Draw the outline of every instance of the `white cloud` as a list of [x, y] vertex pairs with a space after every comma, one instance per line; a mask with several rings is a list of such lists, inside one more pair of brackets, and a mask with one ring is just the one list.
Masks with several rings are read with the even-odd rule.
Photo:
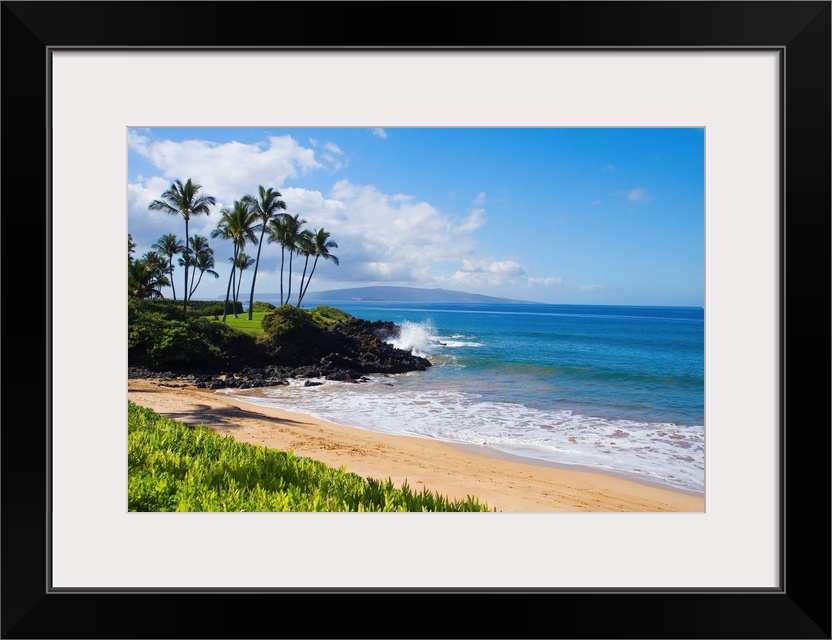
[[346, 156], [342, 149], [336, 144], [330, 141], [326, 141], [321, 144], [317, 138], [309, 138], [309, 143], [316, 149], [320, 149], [320, 154], [316, 157], [325, 164], [330, 173], [334, 173], [342, 169], [348, 164]]
[[474, 246], [470, 239], [453, 234], [452, 220], [428, 203], [406, 194], [384, 194], [372, 185], [354, 185], [345, 179], [335, 183], [329, 195], [340, 204], [327, 214], [332, 220], [333, 233], [337, 230], [345, 268], [338, 273], [351, 280], [394, 279], [408, 283], [419, 274], [427, 274], [435, 262], [458, 261], [468, 256]]
[[[485, 289], [507, 283], [515, 287], [522, 283], [523, 268], [517, 261], [478, 258], [471, 232], [485, 224], [485, 192], [476, 195], [468, 215], [461, 218], [454, 212], [443, 212], [412, 193], [385, 193], [370, 184], [354, 184], [347, 179], [337, 180], [327, 194], [297, 186], [283, 187], [283, 183], [311, 170], [332, 167], [325, 157], [346, 158], [342, 149], [331, 142], [313, 141], [313, 147], [303, 147], [290, 137], [271, 137], [259, 144], [154, 141], [140, 132], [130, 131], [129, 147], [158, 168], [158, 176], [147, 170], [127, 186], [129, 226], [140, 256], [164, 233], [173, 233], [184, 239], [183, 219], [147, 209], [149, 203], [169, 188], [173, 180], [191, 178], [204, 186], [203, 192], [217, 199], [210, 215], [191, 218], [188, 233], [208, 236], [220, 273], [225, 273], [232, 244], [212, 237], [221, 209], [247, 193], [254, 193], [259, 184], [279, 188], [290, 215], [299, 214], [310, 230], [325, 229], [339, 246], [331, 250], [341, 264], [319, 261], [311, 290], [381, 283], [423, 287], [454, 285]], [[263, 293], [280, 291], [280, 249], [276, 244], [263, 243], [256, 288]], [[225, 280], [216, 283], [204, 281], [199, 292], [206, 297], [223, 296]], [[303, 269], [295, 258], [293, 283]], [[257, 247], [249, 246], [245, 251], [253, 255]]]
[[483, 288], [491, 288], [517, 284], [517, 277], [525, 274], [523, 267], [517, 262], [512, 260], [496, 261], [474, 257], [467, 257], [462, 260], [462, 265], [451, 277], [439, 278], [442, 284], [454, 287]]
[[509, 260], [503, 261], [491, 261], [475, 258], [467, 258], [463, 260], [463, 264], [460, 271], [474, 273], [485, 273], [514, 276], [525, 274], [524, 270], [518, 262]]
[[374, 128], [370, 130], [374, 133], [372, 134], [383, 139], [387, 139], [388, 135], [384, 128]]
[[485, 203], [486, 199], [486, 194], [484, 191], [477, 194], [473, 201], [474, 206], [472, 207], [468, 216], [467, 216], [454, 227], [454, 233], [467, 233], [477, 229], [485, 224], [485, 220], [486, 210], [476, 205], [481, 205]]
[[459, 224], [454, 227], [454, 233], [467, 233], [481, 227], [485, 222], [484, 218], [486, 213], [485, 209], [472, 209], [471, 213]]
[[279, 188], [289, 179], [294, 179], [314, 169], [325, 167], [316, 157], [315, 150], [300, 146], [291, 136], [269, 137], [266, 142], [258, 144], [245, 144], [237, 142], [220, 143], [198, 140], [176, 142], [165, 140], [154, 141], [136, 132], [130, 131], [128, 135], [128, 145], [160, 170], [168, 182], [166, 189], [174, 179], [186, 180], [190, 178], [195, 182], [207, 187], [205, 193], [225, 202], [230, 202], [248, 193], [254, 193], [259, 185], [267, 185]]
[[344, 155], [344, 152], [334, 143], [328, 141], [323, 144], [323, 148], [332, 153], [336, 155]]
[[628, 200], [632, 203], [641, 204], [648, 204], [651, 200], [650, 196], [647, 190], [640, 188], [635, 188], [627, 192], [626, 196]]
[[559, 286], [563, 284], [562, 278], [558, 277], [529, 277], [528, 280], [528, 284], [532, 286], [541, 286], [545, 287], [552, 286]]

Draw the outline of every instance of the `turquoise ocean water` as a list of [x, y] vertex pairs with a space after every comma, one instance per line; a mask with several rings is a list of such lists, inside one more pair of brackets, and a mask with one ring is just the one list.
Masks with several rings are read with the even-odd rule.
[[434, 365], [424, 372], [385, 376], [372, 375], [369, 383], [357, 384], [325, 381], [320, 387], [302, 387], [303, 381], [286, 387], [229, 392], [248, 401], [303, 412], [345, 425], [387, 433], [432, 438], [460, 445], [475, 446], [526, 458], [533, 462], [577, 466], [698, 493], [704, 491], [704, 310], [699, 307], [594, 306], [527, 304], [449, 304], [341, 302], [332, 305], [366, 320], [391, 320], [403, 328], [394, 345], [427, 357]]

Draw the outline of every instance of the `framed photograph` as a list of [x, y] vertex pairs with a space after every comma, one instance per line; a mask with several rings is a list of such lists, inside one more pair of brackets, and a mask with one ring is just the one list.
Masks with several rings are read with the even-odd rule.
[[[423, 613], [471, 603], [474, 620], [438, 635], [585, 637], [830, 638], [829, 408], [818, 401], [817, 376], [828, 383], [830, 200], [830, 2], [480, 3], [403, 3], [420, 18], [389, 35], [368, 27], [382, 6], [355, 3], [86, 3], [3, 2], [7, 297], [27, 323], [7, 332], [7, 418], [3, 436], [3, 637], [403, 637], [437, 635], [435, 616]], [[618, 131], [701, 131], [704, 166], [704, 509], [664, 513], [347, 514], [319, 513], [127, 513], [124, 273], [121, 268], [131, 190], [161, 185], [153, 174], [128, 168], [130, 152], [153, 158], [157, 168], [174, 156], [198, 151], [155, 132], [226, 128], [360, 130], [375, 139], [407, 130]], [[401, 631], [369, 629], [366, 616], [392, 604], [418, 607]], [[625, 208], [647, 205], [654, 193], [636, 183], [618, 194]], [[312, 625], [297, 618], [300, 604], [323, 604], [328, 612]], [[158, 623], [183, 607], [212, 615], [188, 615], [176, 629]], [[477, 192], [462, 227], [479, 225], [484, 195]], [[12, 330], [28, 337], [39, 353], [19, 356]], [[533, 233], [532, 215], [517, 211], [514, 224], [521, 234]], [[22, 250], [18, 228], [31, 240], [46, 239], [43, 251]], [[468, 279], [489, 266], [469, 261]], [[275, 28], [251, 29], [276, 13]], [[497, 271], [518, 268], [501, 255]], [[44, 325], [28, 325], [45, 308]]]

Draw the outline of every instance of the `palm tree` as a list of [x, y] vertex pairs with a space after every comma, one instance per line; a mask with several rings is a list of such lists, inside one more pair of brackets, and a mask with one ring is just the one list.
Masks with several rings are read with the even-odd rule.
[[164, 257], [159, 255], [154, 251], [150, 251], [140, 258], [128, 263], [128, 296], [141, 299], [150, 298], [165, 298], [161, 292], [162, 287], [171, 285], [166, 275], [167, 267]]
[[168, 258], [168, 272], [170, 276], [171, 285], [174, 300], [176, 300], [176, 296], [173, 275], [174, 266], [173, 265], [173, 256], [179, 254], [185, 250], [185, 246], [178, 240], [175, 234], [165, 234], [159, 238], [159, 240], [150, 247], [157, 250], [159, 254]]
[[133, 264], [133, 254], [136, 248], [136, 244], [137, 243], [133, 242], [132, 235], [128, 233], [128, 264]]
[[267, 243], [278, 242], [281, 246], [281, 259], [280, 282], [280, 303], [282, 306], [284, 300], [283, 291], [283, 277], [285, 257], [285, 250], [286, 246], [284, 242], [288, 227], [288, 216], [281, 216], [272, 220], [269, 224], [267, 230]]
[[278, 210], [286, 210], [286, 203], [279, 199], [283, 196], [273, 188], [266, 189], [261, 185], [259, 189], [259, 197], [245, 196], [244, 199], [251, 203], [252, 209], [259, 221], [259, 228], [260, 234], [252, 281], [250, 299], [248, 309], [248, 320], [252, 320], [255, 286], [263, 240], [268, 223], [277, 216], [285, 216]]
[[[189, 238], [189, 242], [186, 251], [190, 252], [187, 259], [191, 266], [191, 271], [189, 277], [191, 285], [188, 295], [189, 301], [192, 297], [192, 294], [195, 289], [194, 282], [198, 268], [195, 262], [197, 256], [199, 252], [209, 248], [208, 241], [206, 237], [195, 234]], [[184, 267], [185, 263], [185, 258], [179, 258], [179, 264]], [[211, 253], [213, 256], [213, 249]]]
[[306, 288], [303, 290], [299, 300], [298, 306], [306, 294], [317, 264], [319, 258], [323, 258], [326, 260], [332, 260], [337, 265], [339, 265], [339, 259], [334, 255], [329, 252], [330, 248], [339, 248], [336, 242], [329, 240], [330, 233], [321, 228], [314, 235], [314, 253], [315, 257], [312, 269], [306, 284]]
[[[252, 212], [249, 204], [242, 201], [235, 201], [232, 208], [224, 207], [221, 212], [221, 218], [216, 229], [211, 233], [212, 237], [218, 237], [233, 240], [233, 252], [232, 267], [228, 284], [222, 321], [226, 321], [228, 304], [232, 291], [232, 285], [235, 275], [237, 258], [248, 240], [256, 244], [258, 241], [253, 228], [256, 223], [256, 219]], [[237, 316], [235, 304], [234, 313], [236, 319]]]
[[[192, 216], [203, 214], [210, 215], [209, 205], [215, 205], [215, 198], [207, 195], [197, 195], [202, 185], [194, 184], [190, 178], [184, 184], [179, 180], [175, 180], [169, 190], [162, 193], [161, 200], [154, 200], [147, 207], [151, 210], [158, 210], [173, 215], [182, 215], [185, 221], [185, 238], [189, 238], [189, 221]], [[187, 311], [189, 252], [185, 251], [185, 280], [183, 310]]]
[[[189, 293], [189, 299], [192, 299], [193, 295], [200, 283], [205, 273], [207, 273], [217, 279], [219, 278], [219, 274], [214, 270], [215, 262], [213, 249], [208, 246], [207, 239], [201, 236], [194, 236], [191, 238], [194, 255], [192, 263], [193, 269], [192, 287]], [[180, 257], [180, 265], [184, 265], [184, 260]], [[199, 270], [199, 277], [197, 281], [195, 274]]]
[[239, 292], [242, 280], [242, 272], [255, 263], [255, 258], [248, 256], [245, 252], [240, 252], [237, 257], [236, 263], [235, 265], [239, 272], [239, 277], [236, 286], [237, 288], [234, 297], [235, 306], [239, 298]]
[[302, 296], [304, 289], [304, 280], [307, 269], [310, 256], [315, 254], [315, 245], [313, 232], [307, 229], [302, 231], [299, 235], [297, 251], [299, 255], [304, 255], [305, 257], [304, 267], [300, 283], [299, 290], [298, 301], [296, 306], [300, 307]]
[[268, 233], [268, 242], [278, 242], [281, 246], [281, 306], [284, 302], [283, 293], [283, 271], [285, 251], [289, 250], [289, 266], [288, 287], [287, 294], [285, 299], [287, 304], [291, 297], [291, 275], [293, 254], [298, 248], [300, 240], [301, 226], [306, 223], [306, 220], [300, 219], [298, 214], [291, 216], [287, 214], [274, 219], [269, 226]]

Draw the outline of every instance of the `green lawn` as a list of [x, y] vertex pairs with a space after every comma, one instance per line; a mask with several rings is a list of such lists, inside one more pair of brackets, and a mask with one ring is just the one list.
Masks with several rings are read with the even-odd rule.
[[[253, 312], [251, 321], [249, 321], [247, 311], [238, 314], [237, 319], [232, 315], [226, 316], [226, 325], [257, 337], [263, 336], [262, 321], [265, 316], [275, 310]], [[322, 327], [339, 322], [344, 322], [353, 318], [352, 316], [336, 308], [324, 305], [319, 305], [311, 309], [305, 309], [315, 323]], [[221, 321], [221, 316], [213, 316], [217, 321]]]
[[[270, 312], [253, 312], [251, 321], [248, 320], [248, 311], [238, 314], [237, 319], [230, 313], [226, 318], [226, 325], [254, 336], [259, 337], [263, 335], [262, 322], [263, 317]], [[221, 321], [221, 316], [214, 316], [219, 321]]]

